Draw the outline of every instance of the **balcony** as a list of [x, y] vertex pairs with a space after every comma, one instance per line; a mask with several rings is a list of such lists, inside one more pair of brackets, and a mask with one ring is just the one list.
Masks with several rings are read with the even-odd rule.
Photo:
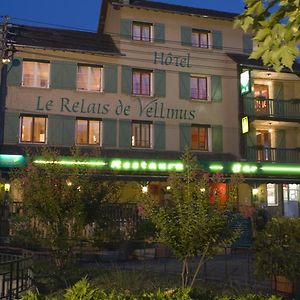
[[300, 120], [300, 99], [281, 100], [249, 97], [244, 97], [244, 110], [245, 114], [254, 117], [270, 118], [272, 119], [276, 118], [280, 119], [293, 120]]
[[299, 163], [300, 161], [300, 148], [289, 149], [285, 148], [271, 148], [259, 146], [255, 146], [251, 147], [247, 147], [247, 159], [251, 161], [277, 162], [292, 163]]

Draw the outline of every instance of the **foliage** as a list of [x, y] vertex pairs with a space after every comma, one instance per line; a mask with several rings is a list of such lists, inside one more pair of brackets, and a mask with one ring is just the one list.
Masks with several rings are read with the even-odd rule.
[[261, 231], [265, 228], [267, 224], [270, 220], [271, 219], [270, 214], [267, 209], [263, 208], [258, 208], [253, 214], [252, 218], [253, 218], [254, 227], [256, 231]]
[[[62, 268], [70, 260], [73, 248], [77, 244], [85, 225], [93, 220], [89, 213], [93, 209], [89, 209], [90, 205], [87, 200], [99, 203], [102, 199], [99, 194], [106, 194], [108, 189], [103, 189], [101, 184], [96, 181], [93, 177], [93, 170], [84, 169], [74, 165], [67, 167], [57, 163], [39, 164], [35, 164], [33, 156], [28, 155], [28, 163], [26, 167], [15, 170], [12, 174], [13, 180], [19, 182], [21, 187], [23, 202], [23, 213], [20, 219], [15, 221], [14, 228], [18, 236], [22, 235], [23, 231], [32, 232], [26, 236], [34, 236], [34, 238], [40, 240], [43, 246], [51, 249], [54, 256], [57, 267]], [[46, 149], [42, 151], [41, 156], [47, 160], [55, 162], [59, 160], [59, 154], [54, 150]], [[73, 159], [84, 159], [79, 152], [75, 150], [73, 154]]]
[[[102, 290], [91, 285], [86, 277], [85, 277], [66, 290], [63, 296], [59, 297], [44, 297], [37, 293], [30, 292], [23, 296], [20, 300], [57, 300], [61, 299], [72, 300], [131, 300], [184, 300], [201, 299], [199, 298], [194, 298], [191, 294], [191, 290], [182, 288], [172, 289], [167, 289], [163, 290], [159, 289], [154, 292], [145, 292], [138, 297], [132, 294], [129, 290], [125, 291], [114, 291], [116, 290], [108, 291]], [[275, 300], [280, 300], [281, 297], [272, 296], [268, 296], [253, 294], [244, 294], [246, 295], [234, 296], [214, 296], [204, 299], [207, 300]]]
[[[186, 151], [182, 158], [185, 166], [185, 172], [178, 174], [172, 174], [169, 179], [171, 198], [161, 203], [156, 202], [149, 199], [145, 199], [145, 213], [157, 227], [158, 233], [158, 241], [166, 245], [178, 259], [182, 260], [182, 287], [193, 286], [197, 275], [206, 260], [210, 258], [215, 254], [218, 247], [231, 244], [237, 235], [235, 231], [231, 230], [230, 223], [232, 217], [233, 205], [236, 198], [237, 185], [238, 181], [236, 178], [229, 183], [229, 200], [225, 203], [221, 203], [219, 195], [214, 193], [217, 191], [211, 187], [209, 176], [200, 172], [194, 157], [187, 151]], [[199, 256], [199, 262], [191, 281], [189, 277], [189, 259], [195, 256]], [[218, 183], [222, 182], [222, 177], [218, 174], [213, 178], [213, 182]]]
[[299, 47], [300, 41], [300, 4], [299, 0], [245, 0], [246, 6], [245, 10], [242, 14], [238, 16], [235, 22], [235, 26], [241, 27], [245, 32], [250, 31], [253, 33], [253, 39], [257, 44], [257, 48], [254, 49], [250, 57], [255, 59], [262, 58], [264, 64], [268, 66], [272, 66], [276, 71], [280, 71], [284, 66], [292, 70], [292, 67], [296, 57], [300, 55]]
[[266, 228], [258, 234], [255, 243], [255, 248], [256, 252], [255, 259], [255, 268], [257, 276], [270, 278], [276, 275], [284, 276], [289, 279], [293, 280], [300, 276], [300, 255], [299, 251], [300, 247], [300, 219], [286, 218], [273, 218], [266, 226]]

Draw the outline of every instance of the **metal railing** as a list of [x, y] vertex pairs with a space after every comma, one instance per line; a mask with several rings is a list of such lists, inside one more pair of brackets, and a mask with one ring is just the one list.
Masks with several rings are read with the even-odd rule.
[[300, 149], [298, 148], [293, 149], [279, 148], [273, 148], [257, 146], [253, 146], [255, 147], [248, 147], [247, 150], [247, 159], [250, 160], [257, 161], [278, 162], [293, 163], [300, 162]]
[[246, 115], [257, 117], [263, 117], [278, 118], [289, 119], [300, 120], [300, 99], [292, 99], [288, 100], [276, 99], [268, 99], [249, 97], [244, 97], [244, 110]]
[[4, 253], [0, 253], [0, 299], [5, 299], [9, 300], [14, 299], [18, 299], [21, 293], [29, 289], [33, 284], [32, 261], [32, 257], [25, 255], [20, 255]]

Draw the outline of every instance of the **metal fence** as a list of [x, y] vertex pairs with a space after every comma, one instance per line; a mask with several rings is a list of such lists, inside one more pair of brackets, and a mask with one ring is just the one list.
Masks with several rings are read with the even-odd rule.
[[33, 284], [32, 261], [32, 256], [27, 253], [25, 254], [21, 254], [1, 253], [0, 251], [0, 299], [5, 299], [9, 300], [14, 299], [18, 299], [21, 292], [23, 292], [30, 288]]

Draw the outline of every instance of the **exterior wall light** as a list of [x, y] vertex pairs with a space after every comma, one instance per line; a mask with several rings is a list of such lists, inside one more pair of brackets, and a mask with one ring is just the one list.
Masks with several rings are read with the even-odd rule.
[[10, 190], [10, 184], [9, 183], [5, 183], [4, 186], [4, 188], [5, 192], [9, 192]]
[[258, 193], [258, 189], [257, 188], [253, 188], [252, 191], [253, 196], [256, 196]]
[[143, 186], [142, 189], [142, 193], [147, 193], [148, 191], [148, 186]]

